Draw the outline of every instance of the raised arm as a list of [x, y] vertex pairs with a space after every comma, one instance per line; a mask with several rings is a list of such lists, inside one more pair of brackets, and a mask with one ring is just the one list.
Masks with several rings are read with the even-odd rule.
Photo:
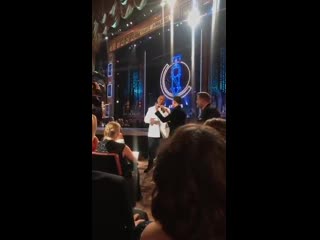
[[155, 114], [161, 121], [162, 122], [167, 122], [171, 120], [171, 116], [173, 115], [169, 114], [168, 116], [164, 117], [162, 115], [158, 110]]

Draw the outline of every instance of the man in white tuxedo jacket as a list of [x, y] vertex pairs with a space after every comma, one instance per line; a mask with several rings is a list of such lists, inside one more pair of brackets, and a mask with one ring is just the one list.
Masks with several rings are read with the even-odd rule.
[[[146, 170], [143, 172], [148, 172], [153, 166], [153, 162], [156, 156], [156, 152], [158, 147], [159, 147], [161, 137], [162, 138], [166, 138], [169, 136], [169, 132], [170, 130], [167, 124], [168, 123], [162, 123], [159, 119], [155, 114], [156, 110], [155, 106], [151, 106], [153, 107], [149, 107], [144, 119], [145, 123], [149, 124], [148, 135], [148, 166]], [[169, 108], [164, 107], [165, 100], [165, 96], [162, 95], [158, 97], [156, 105], [158, 105], [162, 106], [160, 111], [163, 116], [166, 117], [170, 112]]]

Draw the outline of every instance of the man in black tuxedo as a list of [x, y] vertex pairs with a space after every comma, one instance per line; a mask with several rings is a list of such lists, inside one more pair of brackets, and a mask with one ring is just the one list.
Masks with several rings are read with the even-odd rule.
[[201, 114], [198, 120], [198, 121], [203, 123], [204, 122], [209, 119], [214, 118], [220, 118], [221, 116], [220, 112], [215, 108], [214, 109], [211, 105], [211, 97], [209, 93], [205, 92], [199, 92], [197, 95], [197, 99], [196, 101], [198, 109], [199, 107], [202, 111]]
[[[159, 111], [160, 106], [157, 103], [156, 106], [155, 105], [156, 109], [155, 115], [163, 122], [168, 122], [168, 123], [170, 130], [170, 136], [172, 135], [177, 128], [185, 124], [186, 120], [186, 113], [182, 110], [181, 105], [182, 101], [181, 97], [177, 96], [176, 95], [173, 99], [172, 104], [174, 107], [174, 108], [168, 116], [164, 117], [162, 115]], [[164, 110], [165, 112], [165, 108], [161, 110]]]

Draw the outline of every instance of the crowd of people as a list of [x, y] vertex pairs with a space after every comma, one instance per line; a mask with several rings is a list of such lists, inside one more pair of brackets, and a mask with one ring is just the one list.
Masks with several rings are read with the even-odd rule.
[[[181, 98], [177, 96], [172, 99], [173, 110], [164, 106], [165, 96], [159, 96], [155, 105], [149, 108], [144, 119], [145, 123], [149, 124], [148, 133], [148, 165], [144, 172], [146, 173], [153, 169], [153, 177], [154, 187], [151, 202], [151, 210], [154, 221], [149, 221], [146, 214], [131, 212], [131, 223], [134, 233], [130, 239], [153, 240], [203, 239], [226, 240], [226, 120], [222, 119], [218, 110], [211, 105], [211, 96], [205, 92], [199, 92], [197, 96], [197, 107], [201, 110], [197, 122], [186, 124], [186, 114], [181, 106]], [[119, 155], [125, 181], [130, 180], [133, 175], [139, 175], [137, 168], [138, 162], [129, 146], [125, 144], [119, 123], [112, 121], [106, 124], [103, 139], [98, 140], [95, 134], [97, 126], [96, 116], [92, 115], [92, 151], [115, 153]], [[99, 179], [107, 180], [110, 176], [101, 174]], [[105, 231], [112, 231], [106, 224]], [[136, 184], [140, 187], [139, 176]], [[138, 196], [137, 201], [143, 196]]]

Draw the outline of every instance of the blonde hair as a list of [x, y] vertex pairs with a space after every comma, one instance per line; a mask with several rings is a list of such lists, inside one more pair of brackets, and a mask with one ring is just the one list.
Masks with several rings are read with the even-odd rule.
[[109, 138], [114, 139], [119, 135], [121, 127], [120, 124], [114, 121], [109, 122], [105, 127], [104, 134], [104, 139]]
[[97, 119], [95, 115], [93, 113], [92, 116], [92, 142], [96, 134], [97, 126]]

